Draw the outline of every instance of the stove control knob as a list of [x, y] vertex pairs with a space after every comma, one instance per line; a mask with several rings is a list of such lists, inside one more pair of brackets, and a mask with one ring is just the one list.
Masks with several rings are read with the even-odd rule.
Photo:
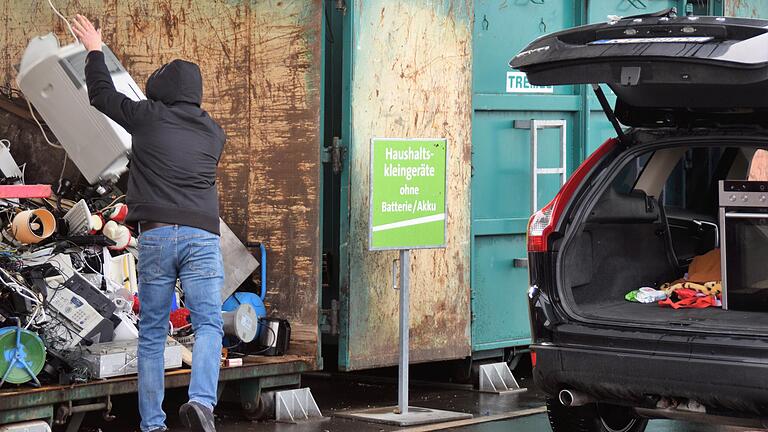
[[742, 198], [742, 200], [745, 204], [746, 203], [749, 201], [749, 196], [745, 194]]
[[729, 197], [729, 201], [734, 202], [735, 202], [737, 198], [735, 194], [731, 194]]

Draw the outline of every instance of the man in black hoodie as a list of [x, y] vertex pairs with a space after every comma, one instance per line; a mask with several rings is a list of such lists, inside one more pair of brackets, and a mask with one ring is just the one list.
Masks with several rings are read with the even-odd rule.
[[181, 421], [189, 428], [200, 431], [215, 431], [212, 411], [216, 401], [222, 337], [221, 301], [220, 292], [224, 277], [219, 241], [219, 221], [216, 170], [225, 140], [224, 131], [200, 108], [202, 97], [202, 79], [199, 67], [194, 63], [176, 60], [162, 66], [151, 75], [146, 84], [147, 100], [136, 102], [116, 90], [104, 60], [101, 33], [83, 16], [77, 15], [73, 28], [88, 52], [85, 69], [86, 82], [91, 105], [119, 124], [132, 135], [132, 152], [126, 201], [129, 209], [127, 220], [138, 225], [140, 322], [138, 355], [139, 401], [142, 431], [165, 431], [166, 427], [162, 405], [164, 394], [164, 349], [168, 331], [169, 315], [177, 279], [181, 280], [185, 305], [190, 311], [195, 338], [189, 400], [180, 410]]

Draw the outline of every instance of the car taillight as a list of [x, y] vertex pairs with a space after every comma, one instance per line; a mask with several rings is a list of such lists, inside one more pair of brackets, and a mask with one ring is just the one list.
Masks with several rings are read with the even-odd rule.
[[548, 238], [558, 222], [564, 211], [566, 206], [580, 185], [595, 165], [619, 143], [619, 139], [611, 138], [604, 143], [595, 151], [577, 168], [552, 201], [531, 216], [528, 226], [528, 252], [546, 252], [548, 248]]
[[528, 229], [528, 251], [535, 252], [542, 252], [547, 250], [547, 238], [552, 227], [552, 219], [553, 201], [537, 212], [530, 218]]

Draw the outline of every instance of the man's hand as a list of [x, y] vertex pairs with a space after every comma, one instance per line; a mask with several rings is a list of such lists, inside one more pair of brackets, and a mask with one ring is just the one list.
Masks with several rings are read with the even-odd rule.
[[79, 14], [78, 14], [73, 21], [73, 29], [77, 37], [89, 52], [92, 51], [102, 51], [102, 39], [101, 30], [96, 30], [92, 23], [85, 17]]

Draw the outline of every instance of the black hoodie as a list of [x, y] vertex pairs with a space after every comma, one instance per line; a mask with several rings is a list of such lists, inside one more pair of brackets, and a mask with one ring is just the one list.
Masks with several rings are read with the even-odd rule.
[[93, 50], [88, 54], [85, 68], [86, 82], [91, 105], [125, 128], [132, 136], [132, 152], [126, 202], [129, 209], [127, 222], [141, 221], [170, 223], [200, 228], [219, 235], [219, 217], [216, 184], [216, 168], [224, 146], [225, 134], [219, 125], [200, 107], [202, 98], [202, 79], [199, 68], [196, 64], [177, 59], [157, 69], [149, 78], [145, 87], [148, 100], [135, 102], [115, 89], [102, 52]]

